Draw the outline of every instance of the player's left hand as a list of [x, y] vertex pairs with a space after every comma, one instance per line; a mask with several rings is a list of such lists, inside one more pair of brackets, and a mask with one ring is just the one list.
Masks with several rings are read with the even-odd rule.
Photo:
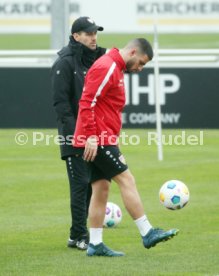
[[88, 161], [93, 161], [95, 158], [97, 154], [97, 150], [98, 146], [97, 140], [95, 136], [90, 136], [87, 140], [85, 146], [84, 155], [83, 157], [85, 161], [90, 162]]

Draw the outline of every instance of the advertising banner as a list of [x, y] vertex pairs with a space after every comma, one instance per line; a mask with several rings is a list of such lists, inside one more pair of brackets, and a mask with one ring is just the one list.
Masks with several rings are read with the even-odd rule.
[[[160, 97], [162, 126], [165, 128], [219, 128], [219, 111], [218, 104], [219, 100], [218, 85], [218, 80], [219, 68], [192, 68], [160, 68]], [[154, 76], [153, 69], [145, 68], [140, 74], [132, 74], [126, 79], [127, 85], [127, 105], [123, 114], [123, 127], [134, 128], [138, 127], [143, 128], [150, 128], [155, 127], [156, 121], [155, 106], [154, 83]]]
[[[72, 23], [78, 16], [89, 16], [104, 27], [106, 33], [144, 33], [153, 32], [153, 6], [156, 5], [159, 17], [159, 32], [167, 33], [212, 32], [219, 32], [219, 0], [161, 0], [163, 1], [149, 0], [145, 1], [139, 0], [87, 0], [69, 0], [69, 9], [70, 13], [69, 26], [69, 30]], [[42, 1], [38, 0], [6, 0], [0, 2], [0, 33], [49, 33], [51, 30], [51, 0], [46, 0]]]
[[[219, 101], [218, 82], [219, 68], [189, 68], [160, 68], [160, 93], [162, 118], [162, 124], [163, 128], [219, 128], [219, 110], [218, 105]], [[0, 76], [1, 80], [0, 89], [0, 128], [52, 128], [56, 126], [56, 117], [53, 109], [52, 100], [52, 93], [50, 85], [50, 68], [0, 68]], [[126, 96], [126, 106], [123, 113], [123, 128], [155, 128], [156, 119], [155, 108], [154, 85], [154, 76], [153, 69], [146, 67], [140, 74], [125, 74]]]

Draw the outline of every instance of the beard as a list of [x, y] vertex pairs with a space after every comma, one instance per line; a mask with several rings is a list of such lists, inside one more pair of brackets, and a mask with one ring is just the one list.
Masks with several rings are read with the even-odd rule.
[[133, 64], [134, 66], [135, 62], [134, 60], [129, 60], [126, 64], [126, 72], [128, 73], [137, 72], [137, 70], [135, 69], [133, 69]]

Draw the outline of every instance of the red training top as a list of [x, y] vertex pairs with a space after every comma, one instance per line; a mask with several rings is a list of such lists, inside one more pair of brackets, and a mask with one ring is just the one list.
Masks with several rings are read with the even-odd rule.
[[92, 136], [96, 136], [98, 140], [98, 145], [113, 145], [117, 144], [117, 140], [121, 129], [122, 123], [121, 115], [125, 104], [124, 72], [126, 65], [120, 54], [118, 49], [114, 48], [98, 59], [89, 70], [86, 76], [82, 96], [79, 105], [79, 110], [73, 142], [74, 147], [84, 147], [88, 137]]

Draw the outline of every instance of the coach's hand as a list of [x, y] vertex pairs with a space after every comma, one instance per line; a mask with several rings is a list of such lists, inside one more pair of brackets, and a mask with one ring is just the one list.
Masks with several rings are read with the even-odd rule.
[[95, 136], [90, 136], [87, 140], [85, 145], [84, 156], [83, 156], [85, 161], [93, 161], [95, 158], [97, 154], [97, 150], [98, 146], [97, 140]]

